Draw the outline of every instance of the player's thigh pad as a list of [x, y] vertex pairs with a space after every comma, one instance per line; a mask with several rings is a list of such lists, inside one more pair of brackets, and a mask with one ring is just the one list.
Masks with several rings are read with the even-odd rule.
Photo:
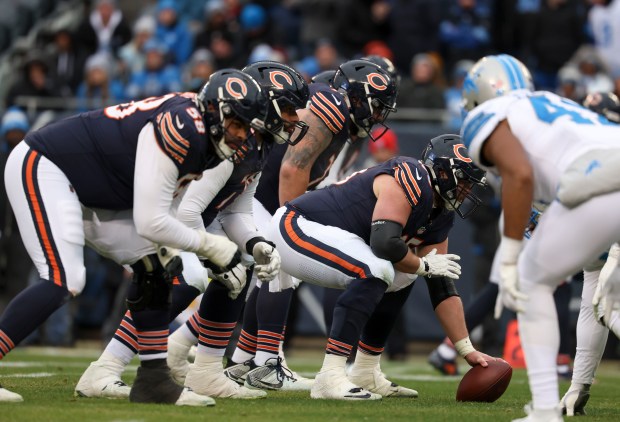
[[87, 245], [102, 255], [122, 265], [134, 263], [145, 256], [156, 253], [155, 246], [152, 242], [140, 236], [137, 232], [133, 218], [133, 210], [126, 210], [118, 211], [98, 209], [91, 209], [83, 207], [84, 228]]
[[543, 283], [554, 286], [563, 281], [597, 259], [601, 254], [607, 251], [612, 243], [620, 239], [620, 220], [617, 215], [620, 204], [620, 192], [615, 192], [594, 197], [577, 207], [569, 209], [556, 201], [551, 204], [542, 217], [530, 240], [525, 246], [519, 258], [519, 272], [521, 279], [536, 283]]
[[394, 282], [387, 288], [386, 293], [396, 292], [403, 289], [407, 287], [416, 281], [418, 277], [416, 274], [411, 274], [398, 271], [395, 271]]
[[85, 283], [85, 271], [83, 254], [84, 240], [81, 209], [78, 197], [65, 174], [54, 164], [45, 157], [30, 148], [24, 141], [14, 148], [8, 159], [5, 170], [5, 184], [8, 198], [10, 202], [25, 246], [41, 278], [51, 281], [59, 285], [65, 285], [72, 294], [77, 295], [82, 291]]
[[315, 284], [326, 287], [344, 289], [352, 279], [377, 277], [387, 283], [388, 287], [394, 282], [394, 269], [391, 262], [381, 259], [374, 255], [369, 245], [356, 235], [336, 227], [327, 226], [307, 220], [298, 213], [282, 207], [274, 215], [270, 231], [270, 236], [282, 258], [282, 270], [294, 277]]

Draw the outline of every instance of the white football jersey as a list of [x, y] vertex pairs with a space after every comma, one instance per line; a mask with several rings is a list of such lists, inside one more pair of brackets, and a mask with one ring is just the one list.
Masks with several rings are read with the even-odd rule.
[[568, 166], [585, 152], [590, 150], [620, 148], [620, 126], [610, 122], [603, 117], [587, 109], [572, 101], [549, 92], [541, 91], [533, 92], [525, 90], [519, 90], [485, 102], [477, 107], [468, 114], [461, 129], [461, 135], [464, 143], [469, 149], [469, 154], [477, 165], [497, 175], [497, 169], [490, 166], [481, 159], [481, 152], [483, 144], [501, 121], [507, 120], [512, 132], [522, 145], [533, 168], [535, 181], [534, 200], [546, 204], [551, 203], [555, 198], [560, 177]]

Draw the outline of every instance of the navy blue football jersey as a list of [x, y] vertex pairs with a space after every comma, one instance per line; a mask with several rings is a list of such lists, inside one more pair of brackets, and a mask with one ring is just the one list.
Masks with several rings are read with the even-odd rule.
[[[344, 146], [349, 136], [349, 113], [344, 96], [324, 83], [314, 83], [310, 85], [310, 98], [308, 108], [323, 121], [333, 134], [333, 138], [328, 146], [317, 158], [311, 169], [308, 190], [314, 190], [328, 174], [333, 162]], [[260, 180], [255, 196], [272, 215], [279, 207], [279, 176], [282, 161], [289, 144], [275, 145], [270, 154]]]
[[135, 160], [139, 133], [148, 122], [152, 122], [159, 147], [175, 164], [179, 171], [179, 179], [189, 174], [201, 174], [205, 169], [213, 167], [220, 162], [208, 140], [202, 115], [194, 103], [195, 94], [175, 93], [79, 114], [50, 124], [37, 131], [29, 133], [25, 140], [30, 147], [40, 152], [63, 171], [76, 191], [81, 203], [88, 207], [119, 210], [133, 208], [133, 195]]
[[313, 192], [309, 192], [290, 202], [289, 206], [297, 210], [308, 219], [324, 225], [334, 226], [358, 235], [369, 245], [370, 239], [372, 216], [377, 200], [373, 190], [374, 179], [380, 174], [388, 174], [394, 177], [403, 190], [412, 210], [407, 222], [403, 228], [402, 237], [409, 244], [414, 246], [439, 243], [446, 239], [454, 221], [454, 212], [441, 208], [433, 209], [434, 194], [428, 173], [424, 165], [414, 158], [403, 156], [399, 156], [373, 167], [355, 173], [343, 181]]
[[246, 143], [242, 145], [236, 154], [237, 158], [234, 163], [233, 171], [231, 175], [224, 186], [213, 199], [207, 208], [202, 214], [204, 224], [207, 228], [219, 212], [234, 202], [236, 198], [244, 192], [247, 187], [258, 175], [262, 171], [274, 142], [264, 141], [259, 149], [257, 137], [251, 136]]

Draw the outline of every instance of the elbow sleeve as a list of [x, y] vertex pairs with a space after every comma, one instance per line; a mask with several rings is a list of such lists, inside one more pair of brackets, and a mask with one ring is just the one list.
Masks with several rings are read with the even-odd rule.
[[435, 278], [425, 278], [427, 285], [429, 293], [430, 299], [434, 309], [442, 302], [450, 297], [459, 296], [459, 295], [453, 280], [446, 277], [439, 277]]
[[406, 255], [408, 251], [408, 247], [401, 237], [403, 226], [397, 222], [386, 220], [377, 220], [372, 222], [370, 240], [370, 245], [373, 252], [376, 256], [394, 263], [402, 260]]

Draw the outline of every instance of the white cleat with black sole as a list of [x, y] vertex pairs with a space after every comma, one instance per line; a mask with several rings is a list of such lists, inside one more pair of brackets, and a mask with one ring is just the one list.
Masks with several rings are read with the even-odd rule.
[[120, 399], [128, 399], [131, 389], [120, 377], [124, 366], [119, 360], [112, 358], [105, 358], [101, 357], [98, 361], [92, 362], [80, 378], [73, 393], [77, 397]]
[[360, 401], [381, 400], [383, 396], [369, 391], [352, 383], [347, 377], [344, 368], [333, 368], [319, 372], [315, 378], [313, 386], [311, 390], [311, 398], [316, 399], [351, 400]]

